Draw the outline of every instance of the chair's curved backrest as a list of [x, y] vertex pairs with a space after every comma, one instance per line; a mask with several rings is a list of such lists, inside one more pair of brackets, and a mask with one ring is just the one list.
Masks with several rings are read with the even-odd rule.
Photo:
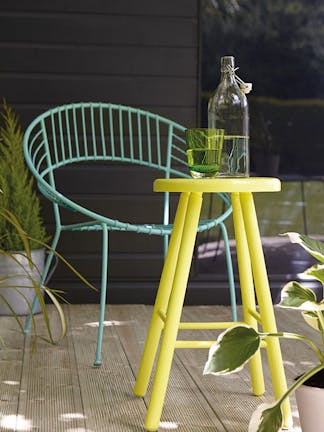
[[[188, 172], [185, 136], [186, 128], [164, 117], [136, 108], [108, 103], [94, 103], [89, 102], [64, 105], [49, 110], [37, 117], [30, 125], [26, 131], [24, 139], [24, 150], [26, 162], [36, 179], [40, 191], [54, 203], [56, 218], [60, 219], [57, 203], [73, 210], [77, 210], [100, 220], [100, 215], [82, 208], [58, 192], [55, 185], [55, 171], [63, 166], [80, 162], [103, 161], [110, 161], [132, 163], [157, 169], [163, 172], [163, 176], [167, 178], [172, 175], [184, 177], [190, 177]], [[165, 207], [163, 223], [168, 224], [168, 194], [165, 194]], [[228, 198], [220, 196], [229, 207]]]
[[128, 162], [143, 165], [163, 171], [166, 178], [172, 174], [187, 177], [186, 169], [185, 128], [177, 123], [158, 115], [136, 108], [108, 103], [92, 103], [88, 102], [63, 105], [47, 111], [36, 118], [25, 132], [24, 149], [26, 161], [37, 181], [38, 187], [45, 196], [53, 201], [69, 207], [69, 202], [59, 202], [55, 185], [55, 170], [65, 165], [79, 162], [104, 161]]
[[136, 163], [165, 171], [166, 175], [174, 174], [182, 176], [189, 176], [180, 169], [187, 163], [186, 158], [184, 127], [161, 116], [135, 108], [107, 103], [78, 103], [57, 107], [46, 112], [35, 119], [26, 131], [25, 148], [25, 154], [27, 162], [38, 180], [45, 179], [49, 173], [64, 165], [84, 161], [107, 160]]

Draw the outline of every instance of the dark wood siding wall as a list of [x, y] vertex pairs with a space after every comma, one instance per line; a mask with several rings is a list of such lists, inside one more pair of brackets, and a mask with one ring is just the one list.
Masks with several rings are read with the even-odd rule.
[[35, 114], [50, 106], [62, 103], [83, 100], [106, 101], [143, 107], [173, 118], [181, 123], [192, 124], [196, 122], [197, 108], [198, 28], [198, 0], [136, 0], [96, 0], [92, 2], [85, 0], [57, 0], [53, 2], [46, 0], [17, 1], [1, 0], [0, 7], [1, 76], [2, 92], [19, 111], [24, 121], [30, 121]]
[[[38, 114], [49, 107], [69, 102], [86, 101], [105, 101], [136, 106], [164, 115], [186, 126], [195, 126], [199, 117], [199, 0], [92, 0], [29, 0], [1, 0], [0, 5], [0, 94], [6, 98], [20, 116], [24, 127]], [[110, 235], [110, 301], [152, 301], [162, 262], [162, 242], [160, 238], [152, 238], [126, 233]], [[65, 174], [70, 191], [77, 197], [106, 209], [109, 215], [109, 207], [121, 216], [135, 212], [148, 218], [159, 210], [161, 197], [151, 194], [153, 175], [121, 167], [114, 167], [107, 187], [107, 176], [104, 183], [96, 171], [83, 171], [76, 182], [71, 180], [72, 171], [67, 170]], [[92, 234], [66, 234], [60, 244], [60, 250], [91, 280], [98, 282], [100, 274], [100, 235]], [[55, 283], [69, 292], [69, 297], [74, 301], [97, 301], [97, 295], [88, 297], [88, 289], [79, 290], [79, 284], [62, 268], [58, 268], [53, 279]], [[49, 203], [43, 202], [44, 212], [49, 230], [53, 228], [53, 219]], [[116, 181], [122, 179], [123, 190], [112, 188]], [[93, 187], [93, 193], [88, 188], [89, 181]], [[136, 177], [136, 189], [128, 184], [133, 184]]]

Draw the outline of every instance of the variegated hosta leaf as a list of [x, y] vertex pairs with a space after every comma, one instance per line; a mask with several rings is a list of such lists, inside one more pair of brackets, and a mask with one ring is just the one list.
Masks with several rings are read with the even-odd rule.
[[324, 243], [301, 234], [294, 232], [288, 232], [284, 234], [287, 235], [292, 243], [296, 243], [300, 244], [303, 248], [319, 261], [324, 264]]
[[263, 404], [259, 406], [253, 414], [250, 421], [249, 426], [248, 432], [278, 432], [281, 430], [282, 422], [282, 415], [280, 405], [276, 402], [272, 404]]
[[223, 375], [239, 371], [250, 358], [259, 348], [261, 339], [258, 333], [253, 328], [243, 325], [241, 325], [228, 329], [220, 335], [209, 351], [209, 356], [204, 369], [204, 374], [208, 374]]
[[318, 264], [311, 267], [304, 272], [305, 275], [311, 276], [315, 278], [321, 282], [323, 285], [324, 283], [324, 264]]
[[320, 331], [319, 319], [317, 313], [316, 313], [312, 311], [304, 311], [303, 310], [302, 315], [306, 323], [316, 330], [319, 331]]
[[302, 285], [294, 281], [292, 281], [285, 285], [281, 292], [281, 300], [279, 304], [281, 307], [285, 307], [298, 309], [305, 310], [317, 310], [318, 308], [316, 301], [316, 295], [311, 289], [303, 287]]

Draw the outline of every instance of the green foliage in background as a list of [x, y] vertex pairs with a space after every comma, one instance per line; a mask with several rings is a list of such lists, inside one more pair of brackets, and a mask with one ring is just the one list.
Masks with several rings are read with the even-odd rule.
[[[2, 192], [0, 195], [0, 208], [4, 208], [14, 213], [16, 217], [20, 222], [25, 232], [32, 238], [44, 242], [48, 241], [43, 221], [40, 214], [40, 203], [34, 188], [34, 182], [25, 163], [23, 152], [23, 132], [19, 122], [19, 118], [4, 99], [0, 119], [0, 188]], [[21, 237], [13, 227], [5, 218], [0, 218], [0, 248], [4, 250], [17, 251], [24, 249]], [[31, 239], [31, 248], [35, 249], [40, 246]]]
[[324, 67], [324, 46], [322, 42], [324, 35], [324, 4], [321, 0], [202, 0], [202, 40], [203, 44], [202, 63], [202, 89], [212, 91], [218, 83], [220, 57], [224, 55], [234, 55], [240, 68], [238, 74], [242, 79], [253, 83], [253, 93], [258, 96], [269, 96], [283, 98], [301, 98], [324, 97], [324, 77], [322, 72]]

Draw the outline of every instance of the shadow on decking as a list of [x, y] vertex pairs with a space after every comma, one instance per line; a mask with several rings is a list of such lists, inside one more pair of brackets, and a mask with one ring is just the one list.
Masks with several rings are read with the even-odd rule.
[[[292, 243], [285, 237], [263, 237], [262, 242], [264, 254], [269, 280], [271, 290], [274, 303], [278, 302], [280, 298], [280, 292], [285, 283], [289, 281], [294, 280], [305, 283], [317, 293], [317, 295], [321, 295], [321, 286], [316, 280], [306, 279], [302, 272], [316, 262], [301, 246]], [[226, 266], [225, 255], [222, 241], [218, 242], [216, 241], [199, 244], [194, 263], [194, 280], [214, 280], [215, 282], [226, 279]], [[234, 240], [230, 240], [230, 245], [236, 282], [238, 286], [238, 279], [237, 258]], [[323, 241], [323, 237], [316, 237]], [[214, 269], [217, 268], [217, 273]]]

